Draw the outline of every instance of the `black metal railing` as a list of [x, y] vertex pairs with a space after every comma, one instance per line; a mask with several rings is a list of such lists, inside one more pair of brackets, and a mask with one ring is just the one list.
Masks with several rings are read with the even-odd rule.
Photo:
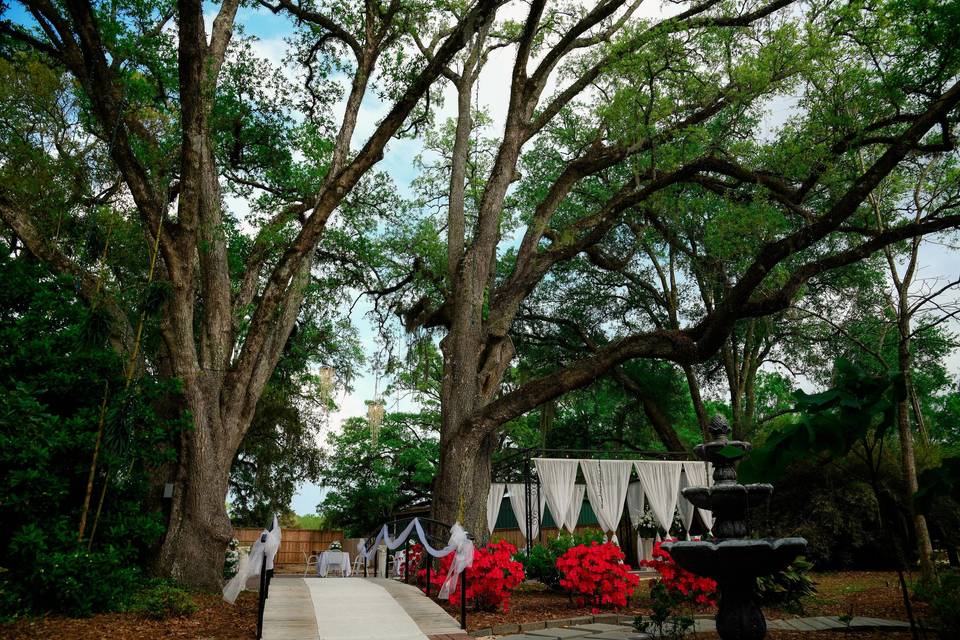
[[[261, 566], [259, 576], [258, 603], [258, 612], [256, 636], [257, 640], [261, 640], [262, 636], [265, 606], [268, 595], [269, 587], [274, 571], [273, 569], [267, 569], [267, 551], [264, 545], [262, 556], [260, 560]], [[261, 536], [261, 543], [265, 545], [267, 534], [263, 533]], [[252, 559], [249, 561], [256, 561], [256, 559]]]

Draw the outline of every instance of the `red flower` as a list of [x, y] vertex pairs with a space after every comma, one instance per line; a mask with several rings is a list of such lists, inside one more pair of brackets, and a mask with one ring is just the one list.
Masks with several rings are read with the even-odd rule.
[[[515, 546], [505, 541], [490, 543], [475, 550], [473, 566], [467, 569], [467, 581], [466, 598], [474, 602], [476, 608], [489, 610], [499, 607], [505, 612], [509, 610], [509, 603], [512, 592], [525, 578], [522, 564], [512, 559], [517, 550]], [[431, 583], [438, 591], [445, 579], [453, 558], [453, 553], [441, 559], [440, 569], [431, 572]], [[460, 598], [460, 580], [450, 595], [450, 602], [459, 602]], [[421, 580], [425, 579], [426, 569], [421, 569], [417, 575]]]
[[709, 578], [699, 576], [683, 569], [677, 565], [668, 552], [662, 547], [660, 542], [656, 542], [652, 553], [653, 559], [641, 561], [639, 565], [654, 568], [659, 574], [661, 583], [669, 590], [683, 597], [689, 601], [697, 604], [714, 606], [716, 602], [717, 583]]
[[628, 597], [633, 593], [639, 581], [639, 577], [629, 572], [630, 567], [623, 562], [625, 556], [617, 545], [610, 543], [600, 544], [594, 541], [589, 545], [579, 545], [571, 548], [555, 562], [561, 576], [560, 585], [577, 595], [578, 606], [583, 606], [587, 601], [593, 606], [593, 610], [603, 606], [626, 607]]

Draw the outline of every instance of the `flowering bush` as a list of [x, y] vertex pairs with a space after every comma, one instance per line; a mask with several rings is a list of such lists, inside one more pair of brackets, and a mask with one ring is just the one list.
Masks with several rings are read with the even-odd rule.
[[638, 584], [639, 576], [629, 573], [629, 566], [623, 563], [624, 555], [618, 546], [612, 543], [601, 543], [593, 542], [589, 545], [579, 545], [571, 548], [557, 560], [556, 564], [561, 576], [560, 584], [577, 596], [577, 602], [581, 607], [588, 603], [595, 608], [608, 606], [624, 607]]
[[660, 582], [667, 591], [692, 604], [714, 606], [716, 602], [716, 593], [717, 585], [714, 580], [694, 574], [680, 567], [658, 541], [654, 546], [651, 560], [642, 560], [639, 565], [655, 569], [660, 577]]
[[409, 548], [408, 553], [409, 557], [400, 562], [398, 562], [395, 571], [400, 578], [405, 578], [408, 565], [412, 573], [420, 567], [423, 558], [424, 552], [423, 546], [419, 543], [414, 543]]
[[[516, 547], [508, 542], [502, 541], [476, 548], [472, 567], [467, 569], [467, 581], [466, 598], [474, 603], [476, 608], [482, 610], [493, 610], [499, 607], [505, 612], [509, 610], [511, 593], [525, 578], [523, 565], [512, 558], [517, 551]], [[440, 570], [431, 573], [431, 584], [439, 590], [447, 575], [455, 554], [450, 554], [441, 559]], [[458, 602], [460, 597], [460, 580], [449, 596], [452, 602]], [[425, 578], [425, 568], [418, 571], [418, 577]]]

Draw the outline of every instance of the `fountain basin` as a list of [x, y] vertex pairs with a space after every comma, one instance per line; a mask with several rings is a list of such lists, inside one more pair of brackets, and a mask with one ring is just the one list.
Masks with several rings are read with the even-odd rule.
[[[746, 455], [752, 448], [751, 443], [737, 440], [728, 440], [724, 438], [722, 439], [703, 443], [694, 447], [694, 451], [699, 458], [706, 460], [715, 465], [728, 464]], [[719, 452], [724, 451], [725, 455]]]
[[752, 505], [757, 505], [765, 503], [773, 491], [773, 485], [764, 483], [743, 485], [739, 484], [720, 484], [709, 487], [687, 487], [682, 490], [683, 496], [697, 507], [714, 511], [716, 516], [728, 512], [736, 514], [743, 514]]
[[712, 578], [720, 582], [748, 580], [778, 572], [788, 567], [794, 559], [805, 551], [808, 542], [803, 538], [793, 537], [774, 539], [731, 539], [718, 542], [698, 541], [680, 541], [663, 543], [663, 547], [681, 567], [693, 573]]

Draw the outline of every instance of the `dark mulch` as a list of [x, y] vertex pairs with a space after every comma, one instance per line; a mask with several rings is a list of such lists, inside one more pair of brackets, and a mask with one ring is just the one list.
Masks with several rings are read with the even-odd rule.
[[[907, 620], [896, 573], [848, 571], [812, 574], [818, 590], [817, 595], [805, 600], [805, 616], [841, 616], [846, 615], [901, 620]], [[480, 612], [468, 611], [468, 630], [488, 628], [503, 624], [515, 624], [591, 615], [594, 611], [589, 607], [578, 607], [565, 594], [548, 591], [537, 585], [526, 584], [512, 596], [509, 611]], [[598, 613], [618, 613], [624, 615], [650, 615], [648, 583], [642, 582], [629, 607], [615, 612], [604, 610]], [[888, 632], [873, 636], [868, 631], [855, 634], [845, 633], [842, 637], [847, 639], [881, 637], [894, 640], [901, 634]], [[810, 634], [771, 631], [767, 638], [787, 640], [809, 636]], [[764, 614], [770, 619], [796, 617], [794, 613], [767, 607]], [[922, 603], [913, 602], [915, 616], [924, 616], [927, 607]], [[711, 615], [715, 611], [709, 607], [693, 611], [694, 615]], [[455, 618], [459, 615], [459, 609], [441, 602]], [[821, 638], [835, 634], [815, 634]]]
[[34, 640], [58, 638], [73, 640], [165, 640], [171, 639], [214, 640], [250, 640], [255, 637], [257, 609], [257, 593], [246, 592], [241, 594], [234, 606], [224, 602], [219, 594], [198, 593], [193, 596], [199, 607], [197, 612], [189, 616], [159, 620], [154, 620], [130, 613], [101, 614], [85, 619], [50, 617], [19, 620], [11, 624], [0, 626], [0, 637], [9, 640]]
[[[766, 636], [766, 640], [810, 640], [814, 638], [818, 640], [912, 640], [912, 635], [908, 632], [866, 631], [829, 631], [805, 632], [769, 630]], [[701, 633], [696, 635], [696, 640], [719, 640], [719, 636], [715, 633]]]

